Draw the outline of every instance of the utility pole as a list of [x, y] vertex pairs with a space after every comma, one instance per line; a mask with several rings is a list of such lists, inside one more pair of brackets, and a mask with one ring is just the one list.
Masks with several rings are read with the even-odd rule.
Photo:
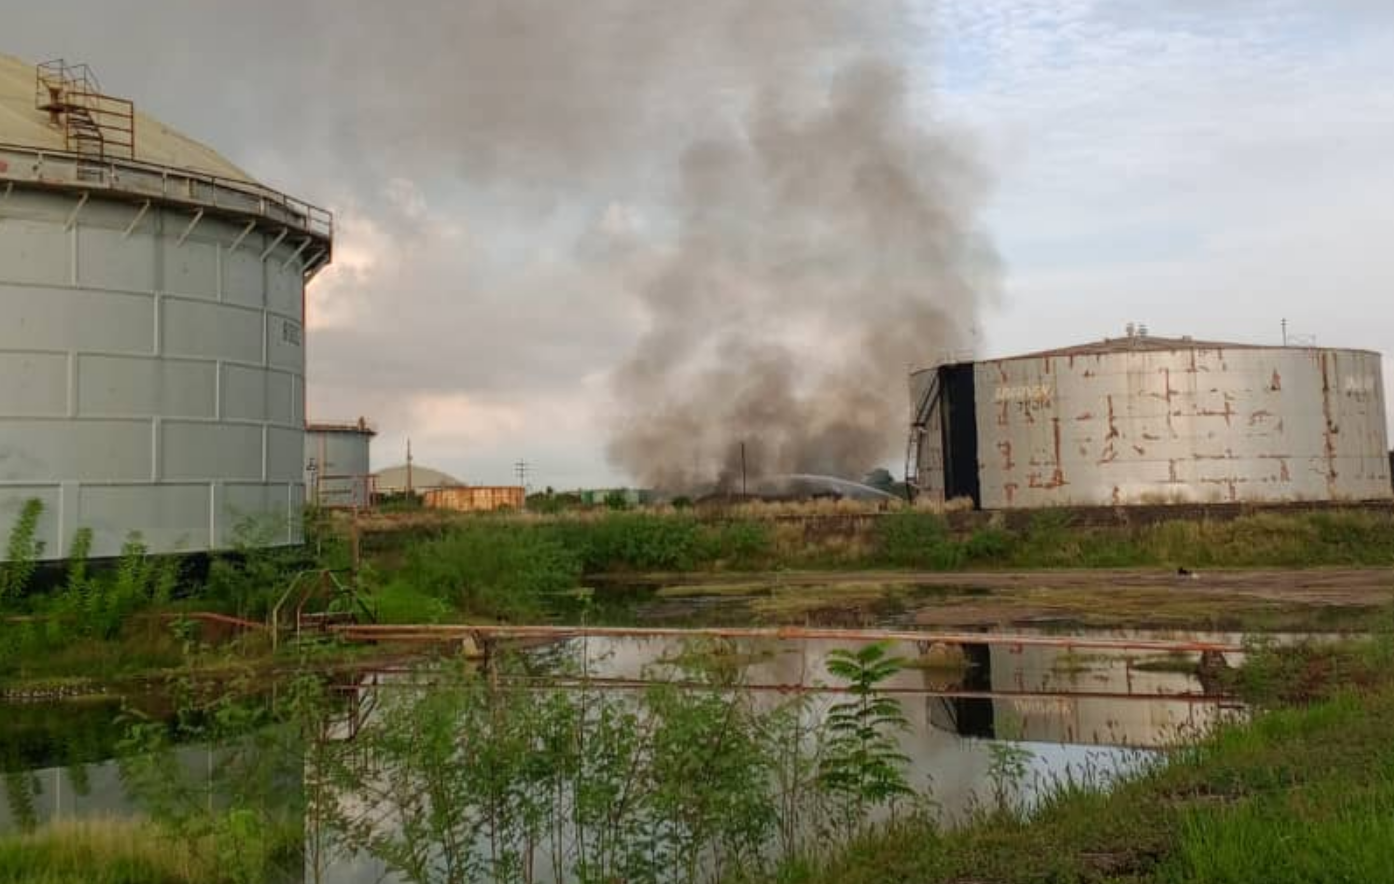
[[1285, 348], [1288, 344], [1288, 334], [1287, 329], [1288, 323], [1286, 318], [1281, 319], [1282, 335], [1282, 344]]
[[743, 440], [740, 444], [741, 468], [741, 493], [743, 499], [747, 496], [747, 474], [746, 451], [746, 445]]
[[519, 485], [523, 487], [526, 494], [528, 483], [529, 465], [526, 460], [520, 459], [515, 464], [515, 472], [518, 478]]
[[413, 492], [413, 476], [412, 467], [413, 461], [411, 445], [411, 441], [409, 436], [406, 441], [406, 492], [408, 497], [412, 496]]

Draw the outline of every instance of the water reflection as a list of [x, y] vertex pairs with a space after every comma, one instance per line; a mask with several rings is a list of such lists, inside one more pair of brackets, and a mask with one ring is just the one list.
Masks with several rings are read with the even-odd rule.
[[[879, 686], [902, 706], [909, 726], [897, 737], [911, 784], [927, 798], [925, 810], [950, 825], [997, 801], [1026, 811], [1063, 780], [1103, 787], [1120, 775], [1154, 762], [1158, 749], [1200, 735], [1219, 722], [1244, 713], [1220, 691], [1197, 655], [1165, 658], [1159, 668], [1156, 653], [978, 644], [947, 648], [904, 642], [890, 648], [910, 663]], [[616, 699], [610, 710], [635, 716], [631, 733], [647, 739], [645, 693], [654, 682], [681, 683], [690, 694], [717, 698], [717, 705], [748, 705], [753, 722], [772, 721], [775, 710], [796, 708], [795, 733], [815, 731], [833, 705], [848, 700], [844, 685], [827, 674], [827, 655], [846, 641], [733, 641], [696, 648], [677, 639], [577, 639], [529, 650], [523, 666], [501, 667], [473, 683], [491, 685], [482, 695], [464, 694], [440, 707], [460, 767], [469, 767], [459, 788], [480, 790], [546, 783], [553, 792], [543, 804], [562, 818], [580, 818], [572, 806], [583, 781], [574, 770], [556, 778], [522, 769], [490, 780], [508, 762], [490, 743], [515, 739], [533, 720], [567, 737], [598, 726], [561, 699], [561, 718], [542, 716], [542, 707], [580, 687]], [[413, 768], [415, 749], [383, 753], [385, 738], [418, 739], [431, 722], [418, 718], [420, 700], [433, 696], [429, 686], [454, 666], [437, 662], [362, 675], [339, 687], [334, 715], [298, 761], [305, 781], [307, 850], [347, 831], [346, 821], [372, 820], [377, 836], [399, 834], [415, 806], [414, 779], [433, 773]], [[10, 763], [8, 807], [0, 810], [0, 832], [55, 817], [136, 813], [112, 762], [62, 764], [60, 755], [44, 757], [45, 764]], [[312, 863], [307, 879], [349, 882], [392, 881], [391, 864], [369, 849], [331, 851]], [[573, 859], [527, 866], [526, 881], [569, 879]], [[586, 737], [581, 751], [559, 766], [596, 763], [591, 755], [625, 744]], [[567, 828], [550, 849], [558, 858], [581, 855], [573, 830]], [[184, 767], [211, 766], [211, 749], [190, 746], [180, 751]], [[503, 717], [479, 704], [495, 693], [520, 697]], [[718, 688], [693, 676], [694, 653], [718, 676]], [[694, 863], [715, 869], [727, 854], [703, 847]], [[811, 817], [798, 825], [817, 838], [828, 820]], [[668, 707], [679, 723], [701, 722], [687, 708]], [[1194, 640], [1237, 644], [1238, 636], [1190, 636]], [[333, 812], [315, 806], [313, 796], [332, 794]], [[650, 837], [663, 826], [646, 819], [640, 828]], [[682, 783], [666, 799], [681, 804]], [[359, 829], [359, 848], [372, 841]], [[335, 744], [345, 751], [326, 751], [322, 744]]]

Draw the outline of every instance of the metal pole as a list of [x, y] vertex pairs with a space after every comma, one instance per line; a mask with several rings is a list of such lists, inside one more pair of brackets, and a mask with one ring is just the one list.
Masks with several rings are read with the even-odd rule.
[[743, 498], [747, 496], [747, 477], [746, 454], [746, 446], [744, 441], [740, 442], [741, 466], [741, 494]]

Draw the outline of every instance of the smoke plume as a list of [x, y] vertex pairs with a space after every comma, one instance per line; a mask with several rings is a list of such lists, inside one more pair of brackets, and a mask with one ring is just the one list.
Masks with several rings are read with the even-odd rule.
[[[647, 224], [619, 224], [582, 236], [571, 256], [586, 284], [637, 297], [647, 329], [612, 375], [609, 459], [642, 484], [674, 490], [700, 487], [734, 474], [742, 442], [753, 474], [824, 473], [856, 478], [893, 457], [906, 429], [906, 368], [967, 344], [981, 302], [993, 292], [994, 256], [974, 231], [983, 181], [960, 136], [911, 102], [904, 59], [926, 51], [905, 4], [888, 0], [705, 0], [691, 5], [647, 1], [439, 0], [399, 21], [397, 12], [355, 15], [339, 43], [372, 50], [348, 55], [327, 74], [331, 83], [349, 83], [394, 138], [393, 153], [407, 151], [432, 168], [447, 160], [478, 190], [527, 191], [540, 208], [622, 194]], [[417, 69], [409, 87], [372, 72]]]
[[724, 484], [738, 473], [742, 444], [753, 475], [812, 473], [858, 478], [893, 455], [905, 428], [907, 367], [966, 345], [981, 302], [993, 293], [993, 251], [973, 232], [980, 177], [955, 135], [931, 129], [909, 108], [904, 71], [884, 59], [852, 61], [835, 74], [821, 99], [801, 108], [778, 77], [762, 82], [739, 137], [701, 140], [685, 149], [673, 207], [680, 224], [676, 247], [641, 293], [652, 324], [613, 382], [623, 412], [608, 453], [645, 483], [670, 490]]

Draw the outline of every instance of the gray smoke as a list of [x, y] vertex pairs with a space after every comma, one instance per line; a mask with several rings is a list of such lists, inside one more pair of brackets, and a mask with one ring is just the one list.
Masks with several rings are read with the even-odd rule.
[[440, 0], [350, 18], [336, 43], [369, 49], [344, 55], [326, 73], [325, 87], [349, 85], [393, 140], [392, 149], [435, 167], [444, 159], [478, 190], [526, 191], [538, 208], [625, 192], [652, 223], [626, 241], [585, 235], [572, 256], [591, 278], [609, 276], [616, 294], [637, 294], [649, 327], [613, 376], [610, 461], [645, 485], [688, 490], [732, 474], [741, 442], [754, 473], [828, 473], [856, 478], [893, 457], [905, 431], [906, 368], [967, 344], [979, 307], [994, 291], [995, 259], [974, 228], [983, 182], [960, 135], [911, 105], [902, 58], [925, 47], [913, 39], [908, 4], [886, 0], [707, 0], [694, 4], [628, 0]]
[[677, 248], [642, 293], [653, 324], [614, 379], [623, 412], [609, 455], [647, 484], [677, 491], [729, 480], [736, 472], [743, 442], [752, 475], [818, 473], [857, 478], [893, 457], [906, 428], [906, 368], [967, 344], [981, 304], [995, 293], [996, 259], [973, 229], [982, 180], [957, 134], [932, 127], [908, 106], [904, 71], [884, 59], [854, 61], [839, 71], [813, 107], [799, 107], [778, 77], [762, 84], [739, 137], [699, 141], [685, 150], [674, 207], [681, 220]]

